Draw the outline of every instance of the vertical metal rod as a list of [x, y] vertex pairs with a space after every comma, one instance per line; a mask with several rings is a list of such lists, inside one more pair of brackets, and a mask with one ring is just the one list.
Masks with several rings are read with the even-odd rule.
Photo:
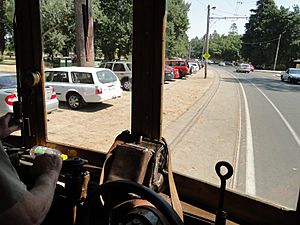
[[[208, 49], [209, 35], [209, 26], [210, 10], [210, 5], [208, 5], [207, 20], [207, 27], [206, 34], [205, 49], [205, 53], [208, 53]], [[207, 74], [207, 59], [205, 59], [205, 73], [204, 77], [206, 80]]]
[[281, 37], [281, 35], [280, 33], [278, 40], [277, 46], [276, 53], [275, 57], [273, 70], [277, 69], [276, 68], [277, 61], [279, 49]]

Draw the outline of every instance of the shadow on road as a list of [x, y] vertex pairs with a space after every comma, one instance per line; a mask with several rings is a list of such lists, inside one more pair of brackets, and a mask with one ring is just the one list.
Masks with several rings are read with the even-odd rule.
[[299, 92], [300, 90], [300, 85], [299, 83], [295, 84], [291, 84], [284, 82], [283, 83], [280, 79], [268, 78], [264, 78], [250, 77], [251, 75], [252, 74], [248, 75], [247, 73], [247, 77], [242, 78], [238, 78], [238, 80], [234, 78], [221, 78], [221, 81], [234, 83], [238, 83], [239, 82], [246, 85], [249, 84], [253, 83], [254, 84], [258, 87], [265, 90], [270, 90], [280, 92]]
[[[90, 103], [82, 107], [82, 108], [76, 111], [83, 112], [91, 112], [91, 113], [106, 109], [107, 108], [109, 108], [113, 106], [113, 105], [105, 103], [101, 103], [102, 102], [98, 103]], [[60, 102], [59, 105], [59, 109], [69, 110], [73, 110], [71, 109], [70, 109], [66, 103], [67, 102]]]

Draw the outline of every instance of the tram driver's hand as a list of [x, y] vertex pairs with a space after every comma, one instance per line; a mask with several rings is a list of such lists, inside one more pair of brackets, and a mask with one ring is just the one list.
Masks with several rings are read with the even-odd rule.
[[36, 158], [34, 160], [33, 165], [31, 169], [31, 173], [34, 178], [38, 178], [40, 176], [44, 174], [54, 173], [58, 176], [62, 167], [62, 160], [60, 156], [55, 154], [44, 154], [42, 155], [36, 156]]
[[13, 132], [19, 129], [20, 127], [20, 123], [15, 122], [12, 117], [13, 114], [12, 113], [8, 113], [1, 117], [0, 118], [0, 138], [3, 138], [8, 136]]

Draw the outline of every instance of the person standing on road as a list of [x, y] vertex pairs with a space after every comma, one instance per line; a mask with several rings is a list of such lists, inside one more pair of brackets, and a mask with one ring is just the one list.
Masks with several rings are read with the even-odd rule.
[[[20, 180], [16, 171], [10, 161], [8, 156], [4, 151], [3, 145], [0, 140], [0, 224], [11, 225], [37, 225], [42, 223], [48, 212], [52, 203], [57, 181], [62, 165], [62, 161], [60, 157], [56, 155], [44, 154], [35, 158], [31, 171], [35, 182], [33, 188], [28, 191], [26, 185]], [[11, 123], [13, 114], [9, 113], [0, 118], [0, 138], [3, 138], [7, 136], [11, 133], [19, 129], [19, 125], [15, 123]]]

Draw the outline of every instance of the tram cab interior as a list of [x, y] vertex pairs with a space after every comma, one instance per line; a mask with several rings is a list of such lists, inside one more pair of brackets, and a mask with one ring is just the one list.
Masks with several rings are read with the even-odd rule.
[[[203, 181], [190, 178], [173, 172], [168, 164], [169, 157], [167, 146], [162, 137], [162, 79], [164, 60], [164, 36], [166, 9], [166, 0], [133, 0], [133, 67], [132, 90], [131, 125], [126, 132], [115, 133], [116, 140], [111, 140], [112, 144], [121, 142], [118, 148], [124, 149], [131, 148], [138, 151], [145, 148], [153, 148], [155, 153], [159, 160], [155, 159], [150, 170], [143, 163], [149, 155], [137, 155], [143, 162], [131, 168], [127, 167], [124, 174], [118, 170], [115, 175], [110, 171], [113, 165], [105, 154], [65, 144], [52, 142], [47, 139], [46, 115], [44, 105], [44, 81], [40, 10], [39, 0], [15, 0], [15, 26], [16, 68], [18, 80], [19, 112], [14, 113], [22, 119], [21, 136], [11, 135], [2, 141], [7, 144], [23, 151], [37, 145], [54, 148], [69, 156], [68, 160], [64, 163], [60, 181], [63, 185], [58, 185], [51, 210], [43, 224], [184, 224], [247, 224], [251, 225], [266, 224], [295, 225], [300, 223], [300, 199], [295, 210], [286, 210], [279, 207], [262, 202], [252, 197], [239, 194], [229, 190], [221, 191], [220, 186], [214, 186]], [[22, 179], [30, 185], [30, 178], [27, 173], [31, 158], [22, 153], [18, 152], [18, 171]], [[88, 190], [83, 201], [81, 194], [83, 183]], [[85, 182], [84, 172], [89, 171], [89, 182]], [[125, 152], [120, 151], [120, 156], [135, 157]], [[143, 202], [129, 202], [132, 198]], [[108, 172], [102, 177], [101, 171]], [[114, 178], [108, 182], [110, 174]], [[102, 169], [109, 164], [107, 171]], [[137, 167], [145, 171], [138, 171]], [[103, 194], [102, 198], [98, 197]]]

